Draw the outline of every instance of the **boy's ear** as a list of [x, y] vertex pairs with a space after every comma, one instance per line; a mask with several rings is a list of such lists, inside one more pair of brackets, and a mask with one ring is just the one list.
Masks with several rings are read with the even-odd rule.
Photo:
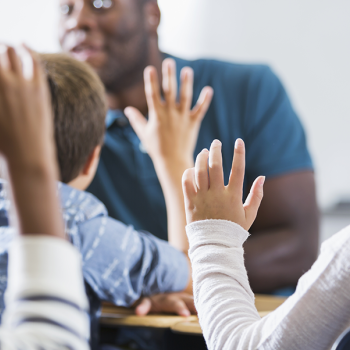
[[101, 145], [99, 145], [95, 147], [93, 151], [90, 155], [81, 173], [81, 175], [88, 176], [95, 172], [97, 168], [99, 160], [99, 158], [101, 150]]

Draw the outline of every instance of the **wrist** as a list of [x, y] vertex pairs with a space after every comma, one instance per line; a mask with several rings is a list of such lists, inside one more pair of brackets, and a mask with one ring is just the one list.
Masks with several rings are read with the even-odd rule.
[[39, 181], [47, 179], [51, 179], [58, 180], [58, 174], [56, 165], [51, 161], [45, 161], [41, 159], [35, 160], [22, 161], [18, 160], [12, 160], [14, 159], [8, 161], [8, 167], [9, 175], [13, 181], [19, 177], [26, 178], [34, 178]]
[[191, 160], [187, 159], [188, 160], [182, 159], [171, 159], [169, 160], [165, 160], [157, 162], [154, 162], [154, 166], [158, 177], [161, 183], [164, 182], [169, 182], [174, 181], [178, 182], [180, 178], [180, 185], [181, 183], [182, 176], [185, 170], [194, 167], [194, 163], [192, 159]]
[[155, 168], [165, 172], [171, 172], [185, 171], [186, 169], [194, 167], [194, 162], [192, 157], [181, 157], [174, 156], [170, 157], [157, 157], [156, 159], [152, 159], [154, 164]]

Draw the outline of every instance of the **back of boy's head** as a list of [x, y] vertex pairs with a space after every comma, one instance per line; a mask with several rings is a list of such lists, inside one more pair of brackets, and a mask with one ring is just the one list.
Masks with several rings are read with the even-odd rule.
[[73, 180], [80, 174], [96, 146], [101, 145], [103, 141], [105, 130], [106, 103], [104, 86], [95, 72], [86, 64], [78, 61], [64, 54], [39, 54], [40, 58], [48, 79], [54, 115], [54, 124], [56, 145], [61, 181], [67, 183]]

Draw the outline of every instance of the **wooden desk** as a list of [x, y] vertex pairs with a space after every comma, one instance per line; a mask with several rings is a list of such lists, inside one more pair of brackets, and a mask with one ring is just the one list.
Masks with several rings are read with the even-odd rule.
[[134, 309], [130, 309], [126, 308], [118, 307], [108, 303], [103, 303], [101, 312], [100, 325], [130, 326], [139, 327], [162, 328], [170, 328], [177, 323], [187, 321], [196, 321], [198, 320], [197, 316], [184, 317], [173, 315], [163, 314], [140, 316], [135, 315]]
[[[184, 317], [173, 315], [158, 315], [136, 316], [133, 309], [121, 308], [104, 302], [102, 309], [100, 321], [100, 325], [117, 326], [130, 326], [139, 327], [162, 328], [169, 328], [177, 332], [196, 334], [201, 334], [202, 332], [199, 325], [197, 316]], [[256, 301], [255, 303], [261, 317], [262, 317], [274, 310], [284, 302], [286, 298], [275, 297], [264, 295], [256, 295]]]

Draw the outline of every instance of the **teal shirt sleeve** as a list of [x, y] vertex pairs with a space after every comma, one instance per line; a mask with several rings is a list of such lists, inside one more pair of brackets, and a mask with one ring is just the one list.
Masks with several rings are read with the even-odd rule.
[[312, 170], [313, 166], [311, 158], [307, 148], [306, 136], [301, 123], [293, 108], [284, 88], [275, 74], [267, 66], [256, 66], [256, 72], [252, 75], [248, 82], [248, 90], [246, 108], [246, 114], [244, 119], [245, 139], [247, 151], [246, 162], [247, 166], [246, 173], [246, 179], [249, 184], [259, 175], [264, 175], [268, 177], [276, 176], [295, 171], [306, 170]]

